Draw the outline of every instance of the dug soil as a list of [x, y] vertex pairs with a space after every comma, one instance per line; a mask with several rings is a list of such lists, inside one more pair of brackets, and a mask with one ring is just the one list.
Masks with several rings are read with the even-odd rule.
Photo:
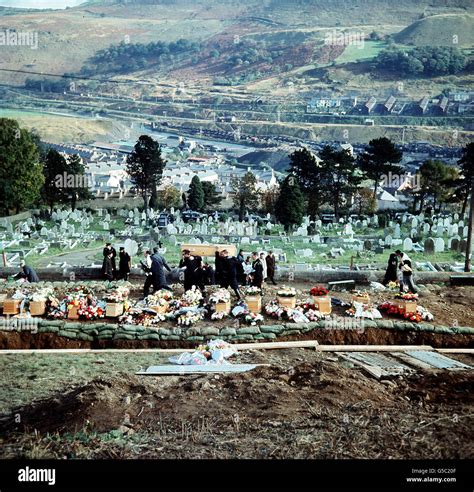
[[379, 382], [331, 354], [318, 353], [313, 350], [293, 349], [289, 350], [245, 352], [237, 354], [231, 362], [265, 364], [247, 373], [156, 377], [119, 374], [113, 378], [95, 378], [85, 385], [67, 387], [62, 391], [13, 411], [0, 419], [0, 454], [1, 458], [22, 457], [63, 458], [398, 458], [474, 458], [474, 377], [472, 372], [427, 371]]
[[[450, 334], [416, 331], [404, 331], [392, 329], [374, 328], [365, 328], [361, 330], [326, 329], [322, 327], [303, 334], [279, 337], [277, 341], [316, 340], [319, 344], [332, 345], [429, 345], [435, 348], [474, 348], [474, 335]], [[0, 332], [0, 349], [57, 349], [74, 348], [91, 349], [126, 348], [196, 348], [196, 342], [186, 341], [131, 340], [97, 340], [92, 342], [70, 339], [51, 333], [38, 333], [34, 334], [25, 331], [21, 332]]]

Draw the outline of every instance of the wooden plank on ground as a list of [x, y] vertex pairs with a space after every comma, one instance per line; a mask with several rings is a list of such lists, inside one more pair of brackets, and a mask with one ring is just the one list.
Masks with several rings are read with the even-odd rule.
[[[404, 346], [396, 345], [391, 346], [387, 345], [319, 345], [316, 340], [306, 341], [271, 342], [232, 344], [232, 346], [238, 350], [263, 350], [280, 349], [303, 348], [310, 348], [325, 352], [349, 352], [353, 351], [364, 352], [403, 352], [411, 350], [436, 350], [432, 347], [427, 345], [408, 345]], [[74, 348], [72, 349], [6, 349], [0, 350], [0, 355], [19, 354], [84, 354], [125, 353], [159, 353], [168, 354], [188, 352], [192, 352], [196, 349], [176, 348], [177, 349], [156, 348], [97, 349], [84, 349]], [[474, 349], [437, 349], [438, 351], [451, 350], [471, 350], [471, 352], [458, 352], [461, 353], [474, 353]]]
[[463, 354], [467, 354], [474, 355], [474, 349], [472, 348], [441, 348], [439, 349], [434, 349], [438, 352], [442, 353]]
[[152, 366], [148, 367], [146, 371], [141, 371], [134, 373], [137, 375], [153, 376], [166, 375], [185, 375], [194, 374], [217, 373], [238, 373], [251, 371], [262, 364], [207, 364], [205, 365], [168, 365]]
[[315, 348], [318, 346], [318, 342], [314, 340], [310, 341], [298, 341], [276, 342], [247, 343], [239, 344], [232, 344], [232, 346], [238, 350], [263, 350], [280, 349], [303, 348]]
[[317, 351], [334, 352], [403, 352], [413, 350], [419, 350], [434, 351], [433, 347], [426, 345], [417, 346], [413, 345], [344, 345], [318, 345], [316, 348]]

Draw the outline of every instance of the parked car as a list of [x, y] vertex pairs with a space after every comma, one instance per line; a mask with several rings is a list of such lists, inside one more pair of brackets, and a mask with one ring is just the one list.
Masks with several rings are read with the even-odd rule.
[[186, 211], [182, 213], [182, 216], [184, 223], [196, 221], [199, 218], [203, 217], [204, 214], [200, 213], [196, 211]]

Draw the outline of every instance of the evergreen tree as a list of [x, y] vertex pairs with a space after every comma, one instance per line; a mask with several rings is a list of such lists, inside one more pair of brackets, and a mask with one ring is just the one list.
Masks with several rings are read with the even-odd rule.
[[246, 212], [250, 211], [254, 211], [257, 209], [259, 202], [259, 192], [257, 189], [257, 181], [255, 175], [249, 171], [241, 178], [232, 178], [231, 183], [233, 190], [232, 194], [235, 207], [238, 209], [239, 217], [239, 221], [243, 220]]
[[388, 176], [389, 173], [398, 173], [402, 169], [397, 165], [401, 160], [403, 155], [401, 151], [395, 147], [394, 143], [389, 139], [385, 137], [381, 137], [370, 141], [364, 153], [359, 156], [358, 165], [367, 178], [374, 181], [374, 198], [376, 198], [377, 188], [380, 181], [383, 176]]
[[279, 222], [283, 224], [287, 232], [295, 226], [298, 226], [302, 223], [305, 211], [304, 196], [296, 180], [292, 175], [288, 175], [281, 183], [280, 188], [280, 193], [276, 202], [274, 213]]
[[74, 154], [67, 157], [67, 174], [72, 177], [73, 186], [68, 189], [68, 193], [72, 210], [75, 210], [76, 204], [78, 200], [86, 200], [92, 198], [92, 195], [90, 191], [90, 184], [86, 178], [85, 173], [85, 168], [78, 154]]
[[322, 202], [323, 188], [323, 177], [324, 173], [320, 162], [308, 149], [304, 148], [294, 152], [290, 156], [290, 167], [287, 171], [295, 177], [301, 190], [304, 194], [307, 206], [307, 210], [310, 215], [316, 215]]
[[214, 209], [220, 204], [222, 200], [222, 196], [218, 193], [214, 184], [210, 182], [205, 181], [201, 183], [204, 194], [204, 208]]
[[465, 215], [468, 200], [473, 188], [474, 178], [474, 142], [472, 142], [463, 147], [461, 158], [457, 161], [460, 167], [460, 178], [456, 184], [456, 192], [463, 204], [462, 209], [462, 215]]
[[41, 190], [44, 182], [43, 167], [39, 159], [39, 152], [35, 142], [35, 138], [28, 130], [20, 128], [17, 121], [0, 117], [0, 206], [7, 216], [12, 208], [17, 212], [32, 205], [40, 198]]
[[144, 207], [147, 218], [149, 215], [149, 200], [153, 193], [155, 193], [161, 179], [166, 162], [162, 157], [160, 145], [154, 139], [147, 135], [142, 135], [139, 138], [132, 152], [127, 158], [127, 165], [126, 169], [135, 188], [142, 197], [144, 202]]
[[67, 190], [64, 182], [67, 178], [67, 163], [65, 158], [58, 152], [54, 149], [50, 148], [45, 157], [43, 164], [44, 184], [41, 193], [43, 201], [48, 204], [51, 214], [56, 204], [65, 202], [67, 198]]
[[327, 145], [320, 153], [324, 175], [323, 181], [325, 188], [324, 196], [327, 202], [332, 204], [336, 220], [339, 220], [340, 211], [348, 196], [355, 193], [359, 184], [362, 179], [360, 171], [354, 165], [355, 161], [354, 157], [346, 150], [337, 151]]
[[204, 193], [202, 184], [198, 176], [196, 174], [192, 179], [188, 192], [188, 197], [187, 202], [190, 209], [196, 211], [201, 212], [204, 207]]

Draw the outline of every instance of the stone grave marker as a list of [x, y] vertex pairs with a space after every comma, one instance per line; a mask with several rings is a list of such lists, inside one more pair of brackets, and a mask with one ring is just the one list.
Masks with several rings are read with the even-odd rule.
[[408, 252], [412, 251], [413, 249], [413, 243], [411, 238], [406, 238], [403, 242], [403, 251]]
[[431, 238], [429, 238], [425, 240], [424, 245], [424, 253], [427, 254], [433, 254], [435, 250], [435, 244], [433, 239]]
[[445, 244], [443, 239], [441, 238], [436, 238], [435, 241], [435, 253], [439, 253], [444, 252]]
[[451, 238], [450, 246], [450, 250], [456, 252], [458, 251], [460, 247], [460, 243], [459, 239], [455, 238]]

